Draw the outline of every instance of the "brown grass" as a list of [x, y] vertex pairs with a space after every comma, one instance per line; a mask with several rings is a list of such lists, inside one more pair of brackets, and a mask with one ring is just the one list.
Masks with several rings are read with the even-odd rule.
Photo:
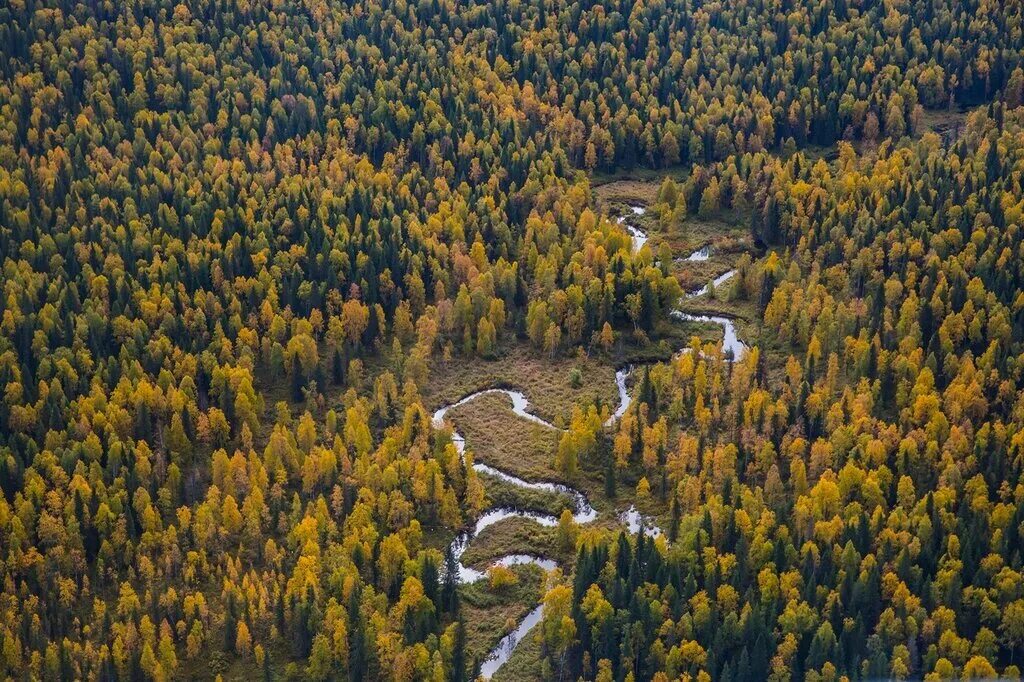
[[556, 537], [557, 529], [542, 526], [531, 520], [516, 517], [503, 520], [487, 528], [473, 540], [463, 556], [463, 563], [474, 568], [482, 569], [497, 559], [510, 553], [529, 554], [554, 558], [564, 561], [572, 557], [572, 552], [564, 557], [558, 548]]
[[552, 466], [559, 436], [558, 431], [522, 418], [512, 412], [508, 397], [502, 394], [487, 394], [451, 410], [448, 415], [466, 439], [468, 449], [472, 451], [477, 460], [529, 480], [553, 480], [558, 475]]
[[[715, 254], [720, 255], [731, 252], [741, 252], [750, 248], [749, 231], [749, 216], [744, 213], [728, 210], [709, 218], [701, 218], [697, 216], [688, 216], [678, 223], [670, 226], [663, 232], [665, 241], [672, 249], [674, 256], [683, 257], [706, 245], [713, 245]], [[652, 222], [658, 222], [653, 214], [645, 214], [645, 218], [649, 217]], [[713, 253], [712, 261], [716, 260]], [[731, 259], [721, 259], [726, 262]]]
[[594, 193], [600, 202], [607, 206], [612, 203], [627, 204], [633, 204], [640, 203], [644, 205], [654, 204], [662, 178], [641, 178], [637, 177], [613, 180], [599, 185], [594, 188]]
[[[573, 405], [592, 401], [599, 397], [606, 405], [617, 397], [614, 381], [614, 367], [598, 358], [585, 356], [555, 357], [535, 352], [521, 343], [505, 348], [500, 359], [490, 361], [474, 358], [457, 358], [446, 363], [439, 359], [432, 364], [429, 384], [423, 391], [423, 398], [431, 410], [482, 389], [497, 387], [513, 388], [524, 393], [531, 402], [531, 411], [549, 421], [568, 420]], [[573, 369], [579, 369], [582, 380], [580, 387], [572, 387], [570, 375]]]

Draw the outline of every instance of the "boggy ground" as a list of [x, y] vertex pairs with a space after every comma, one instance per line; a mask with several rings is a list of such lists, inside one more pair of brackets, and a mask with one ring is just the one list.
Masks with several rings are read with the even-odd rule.
[[[447, 416], [465, 438], [467, 448], [477, 460], [530, 481], [561, 481], [583, 491], [600, 513], [592, 527], [614, 528], [619, 525], [615, 511], [632, 503], [632, 488], [625, 481], [616, 500], [609, 500], [603, 496], [602, 468], [594, 463], [582, 462], [580, 476], [568, 480], [553, 467], [560, 432], [516, 415], [506, 394], [486, 394], [449, 411]], [[542, 570], [535, 566], [513, 567], [520, 579], [517, 585], [493, 591], [487, 579], [462, 587], [463, 615], [467, 630], [467, 662], [480, 661], [542, 598]], [[471, 542], [461, 560], [466, 564], [482, 570], [495, 560], [512, 552], [556, 558], [563, 570], [571, 574], [576, 547], [560, 535], [558, 527], [544, 527], [530, 520], [513, 517], [490, 526]], [[578, 358], [570, 361], [533, 362], [530, 374], [543, 382], [542, 394], [546, 409], [542, 412], [535, 404], [537, 394], [528, 382], [514, 382], [531, 402], [529, 410], [560, 422], [566, 421], [574, 405], [599, 397], [611, 408], [619, 404], [612, 366], [594, 359], [582, 363], [586, 374], [603, 380], [579, 389], [571, 387], [566, 370], [580, 365]], [[481, 475], [489, 505], [514, 507], [544, 512], [557, 517], [570, 501], [567, 495], [523, 489], [488, 475]], [[443, 403], [435, 398], [442, 393], [451, 401], [482, 388], [503, 385], [509, 369], [498, 362], [475, 361], [464, 364], [454, 380], [449, 375], [439, 391], [434, 392], [436, 407]], [[537, 671], [537, 648], [530, 632], [515, 651], [514, 659], [500, 669], [496, 679], [534, 679]], [[531, 357], [528, 350], [518, 349], [510, 353], [517, 358]]]
[[[449, 411], [448, 416], [466, 440], [466, 446], [477, 462], [484, 463], [529, 481], [548, 481], [566, 484], [583, 492], [599, 514], [601, 520], [614, 524], [614, 511], [630, 505], [634, 481], [625, 473], [620, 473], [619, 493], [614, 501], [604, 496], [604, 465], [594, 458], [581, 457], [579, 473], [574, 477], [567, 477], [555, 468], [554, 463], [561, 431], [528, 420], [515, 414], [507, 395], [495, 393], [483, 395]], [[527, 490], [485, 477], [485, 490], [491, 503], [547, 512], [557, 517], [567, 502], [562, 496]], [[474, 543], [482, 543], [493, 528], [488, 528]], [[608, 403], [609, 411], [618, 404], [617, 391], [615, 400]], [[571, 411], [572, 405], [559, 406], [559, 411]], [[534, 526], [538, 524], [520, 520], [524, 524]], [[506, 553], [509, 547], [519, 547], [513, 544], [505, 546]]]

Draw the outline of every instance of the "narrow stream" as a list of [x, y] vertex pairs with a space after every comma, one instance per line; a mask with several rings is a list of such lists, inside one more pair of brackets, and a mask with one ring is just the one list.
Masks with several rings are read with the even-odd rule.
[[511, 656], [515, 648], [522, 639], [532, 628], [540, 623], [543, 613], [543, 603], [531, 610], [513, 631], [501, 639], [481, 666], [480, 676], [489, 680], [497, 671]]
[[711, 253], [711, 248], [709, 244], [691, 253], [690, 255], [676, 260], [679, 262], [703, 262], [709, 260]]
[[[471, 528], [460, 533], [452, 542], [451, 549], [458, 562], [460, 582], [474, 583], [486, 577], [485, 572], [463, 565], [462, 558], [470, 543], [483, 530], [505, 519], [518, 517], [531, 520], [545, 527], [553, 527], [559, 523], [556, 516], [537, 511], [507, 507], [487, 509]], [[473, 470], [493, 476], [507, 483], [529, 490], [557, 493], [568, 498], [574, 521], [579, 524], [591, 523], [598, 514], [582, 492], [567, 485], [545, 481], [531, 482], [483, 463], [474, 462]], [[489, 680], [511, 656], [519, 642], [542, 618], [543, 606], [539, 605], [526, 615], [513, 631], [501, 639], [482, 664], [480, 676]], [[443, 428], [448, 411], [486, 394], [503, 394], [511, 400], [513, 413], [534, 423], [553, 429], [558, 427], [530, 412], [530, 402], [521, 391], [492, 388], [473, 393], [452, 404], [441, 407], [432, 415], [435, 428]], [[674, 310], [669, 314], [677, 319], [718, 324], [724, 329], [723, 351], [738, 360], [747, 347], [739, 340], [732, 320], [721, 316], [692, 314]], [[661, 529], [632, 506], [618, 516], [620, 521], [632, 535], [642, 532], [651, 537], [662, 536]], [[626, 381], [634, 368], [627, 366], [616, 371], [615, 380], [620, 403], [606, 423], [609, 427], [626, 413], [632, 401]], [[492, 565], [510, 566], [532, 564], [549, 572], [558, 566], [552, 558], [527, 554], [508, 554], [497, 559]], [[631, 234], [634, 251], [640, 251], [650, 238], [646, 233], [628, 222], [624, 216], [617, 221]], [[710, 247], [706, 246], [683, 259], [689, 261], [704, 261], [710, 257]], [[452, 427], [452, 440], [461, 456], [465, 455], [465, 438]], [[732, 270], [712, 281], [717, 288], [737, 274]], [[687, 300], [707, 293], [710, 286], [705, 286], [686, 295]], [[633, 215], [644, 215], [645, 208], [631, 205]]]
[[[627, 221], [627, 216], [623, 215], [618, 219], [618, 223], [623, 226], [630, 233], [633, 243], [633, 251], [638, 252], [649, 240], [647, 233], [628, 222]], [[646, 209], [639, 206], [630, 206], [632, 213], [637, 216], [645, 214]]]
[[737, 274], [738, 270], [731, 270], [717, 277], [710, 283], [693, 292], [687, 294], [687, 298], [694, 298], [706, 294], [710, 291], [712, 284], [716, 290], [723, 284], [731, 279]]
[[[747, 346], [739, 340], [733, 320], [725, 316], [706, 314], [693, 314], [674, 309], [668, 314], [677, 320], [717, 324], [723, 328], [723, 338], [722, 345], [723, 353], [734, 360], [740, 359], [747, 350]], [[731, 270], [712, 280], [716, 288], [733, 278], [737, 274], [738, 270]], [[686, 295], [684, 299], [693, 299], [708, 293], [711, 285], [705, 285], [699, 289]]]
[[722, 326], [724, 334], [722, 344], [723, 353], [726, 357], [730, 357], [734, 360], [740, 359], [747, 349], [746, 345], [739, 340], [733, 320], [722, 316], [693, 314], [687, 313], [677, 310], [673, 310], [668, 314], [676, 320], [716, 324]]
[[[674, 310], [669, 313], [673, 318], [688, 321], [718, 324], [724, 329], [723, 353], [737, 361], [748, 349], [738, 338], [734, 323], [731, 319], [723, 316], [692, 314]], [[620, 404], [609, 424], [624, 414], [630, 402], [625, 383], [631, 368], [627, 367], [616, 372], [616, 382], [619, 392]], [[708, 294], [712, 286], [716, 289], [735, 277], [738, 271], [734, 269], [728, 271], [717, 277], [710, 283], [685, 295], [684, 299], [692, 299]], [[650, 239], [646, 233], [630, 223], [625, 215], [619, 218], [618, 222], [626, 228], [633, 237], [633, 251], [639, 251]], [[679, 260], [692, 262], [705, 261], [709, 259], [711, 252], [711, 245], [706, 245]], [[647, 210], [639, 206], [630, 206], [633, 215], [644, 215]]]
[[[540, 512], [506, 507], [501, 507], [488, 510], [478, 518], [472, 529], [466, 530], [453, 540], [452, 549], [459, 562], [460, 578], [462, 582], [473, 582], [483, 578], [485, 574], [461, 563], [461, 558], [471, 540], [486, 528], [508, 518], [518, 517], [532, 520], [544, 526], [552, 527], [558, 524], [558, 517]], [[570, 498], [575, 522], [580, 523], [590, 523], [598, 515], [583, 493], [566, 485], [550, 482], [530, 482], [486, 464], [475, 461], [473, 468], [478, 472], [490, 475], [512, 485], [530, 490], [559, 494]], [[511, 399], [513, 413], [530, 421], [557, 430], [554, 425], [527, 411], [529, 401], [522, 392], [504, 389], [486, 389], [471, 394], [453, 404], [442, 407], [433, 414], [432, 421], [436, 428], [443, 427], [448, 411], [487, 394], [503, 394]], [[529, 561], [521, 560], [525, 555], [509, 555], [495, 563], [506, 565], [547, 562], [554, 568], [554, 561], [533, 558]], [[458, 431], [452, 428], [452, 440], [461, 456], [465, 454], [465, 439]], [[509, 564], [504, 563], [511, 557], [521, 558]]]
[[631, 398], [628, 392], [627, 383], [627, 378], [631, 374], [633, 369], [632, 365], [629, 365], [616, 371], [615, 376], [615, 381], [618, 392], [619, 404], [616, 409], [605, 423], [606, 426], [611, 426], [624, 415], [631, 403]]

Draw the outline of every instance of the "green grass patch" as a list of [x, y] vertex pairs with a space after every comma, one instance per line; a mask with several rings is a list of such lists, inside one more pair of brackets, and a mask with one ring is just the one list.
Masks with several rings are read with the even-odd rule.
[[479, 477], [484, 484], [489, 506], [500, 507], [512, 507], [545, 513], [557, 516], [571, 504], [568, 496], [558, 493], [523, 488], [509, 483], [503, 480], [482, 472]]

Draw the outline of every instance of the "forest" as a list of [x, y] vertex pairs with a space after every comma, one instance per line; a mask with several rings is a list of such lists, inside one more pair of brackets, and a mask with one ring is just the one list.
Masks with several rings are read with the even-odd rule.
[[1024, 3], [1015, 0], [144, 0], [8, 0], [0, 12], [0, 678], [14, 680], [598, 680], [602, 682], [1022, 678], [1024, 629]]

